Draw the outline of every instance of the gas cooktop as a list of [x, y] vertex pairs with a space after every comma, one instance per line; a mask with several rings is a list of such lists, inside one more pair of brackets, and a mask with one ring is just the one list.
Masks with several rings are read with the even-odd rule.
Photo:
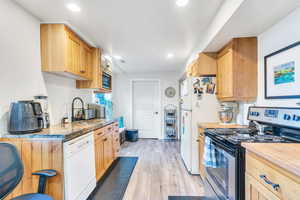
[[228, 128], [224, 129], [207, 129], [206, 132], [211, 135], [220, 140], [225, 140], [228, 142], [235, 144], [240, 144], [241, 142], [266, 143], [291, 143], [296, 141], [294, 141], [284, 137], [272, 135], [258, 135], [256, 130], [248, 128], [226, 129]]

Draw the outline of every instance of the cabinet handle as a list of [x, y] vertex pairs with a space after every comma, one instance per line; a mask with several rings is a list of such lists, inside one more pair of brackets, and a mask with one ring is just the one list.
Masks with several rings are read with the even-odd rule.
[[96, 134], [99, 135], [103, 134], [103, 132], [99, 132], [99, 133]]
[[104, 139], [103, 140], [103, 141], [107, 141], [107, 138], [106, 138]]
[[80, 73], [85, 73], [87, 71], [84, 70], [80, 70]]
[[195, 141], [199, 142], [201, 140], [198, 139]]
[[260, 175], [259, 177], [263, 180], [264, 180], [265, 183], [272, 186], [275, 191], [278, 191], [280, 187], [280, 185], [278, 184], [273, 183], [265, 176], [267, 175]]

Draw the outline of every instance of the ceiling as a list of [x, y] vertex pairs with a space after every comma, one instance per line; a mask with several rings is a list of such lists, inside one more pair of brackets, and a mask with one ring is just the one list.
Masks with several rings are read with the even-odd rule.
[[300, 0], [245, 0], [242, 4], [227, 22], [210, 43], [206, 48], [205, 51], [209, 51], [212, 52], [220, 50], [231, 38], [237, 37], [241, 37], [258, 36], [280, 20], [289, 14], [300, 6]]
[[[176, 6], [176, 0], [70, 0], [14, 0], [20, 5], [43, 22], [67, 22], [73, 26], [96, 45], [102, 48], [106, 54], [121, 56], [125, 61], [125, 63], [118, 62], [117, 65], [124, 71], [129, 73], [134, 72], [147, 72], [178, 71], [182, 70], [191, 52], [197, 45], [206, 29], [219, 9], [224, 0], [190, 0], [186, 7], [180, 7]], [[72, 12], [66, 8], [66, 4], [70, 2], [76, 2], [81, 8], [81, 12]], [[171, 60], [166, 57], [168, 53], [175, 54]]]

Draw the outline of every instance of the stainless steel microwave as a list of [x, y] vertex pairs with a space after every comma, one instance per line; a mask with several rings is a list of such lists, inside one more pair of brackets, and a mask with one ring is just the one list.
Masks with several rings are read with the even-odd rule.
[[102, 75], [102, 87], [105, 89], [111, 90], [112, 86], [112, 76], [109, 74], [105, 72], [103, 72]]

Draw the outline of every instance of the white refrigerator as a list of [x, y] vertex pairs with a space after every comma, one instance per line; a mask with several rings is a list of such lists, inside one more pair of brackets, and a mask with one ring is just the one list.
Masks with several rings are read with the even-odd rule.
[[187, 170], [192, 174], [199, 174], [199, 164], [198, 141], [197, 143], [198, 135], [198, 123], [205, 122], [219, 122], [218, 113], [220, 106], [215, 94], [216, 88], [216, 77], [192, 77], [188, 78], [181, 82], [181, 132], [180, 130], [181, 138], [181, 142], [180, 146], [181, 150], [181, 156]]

